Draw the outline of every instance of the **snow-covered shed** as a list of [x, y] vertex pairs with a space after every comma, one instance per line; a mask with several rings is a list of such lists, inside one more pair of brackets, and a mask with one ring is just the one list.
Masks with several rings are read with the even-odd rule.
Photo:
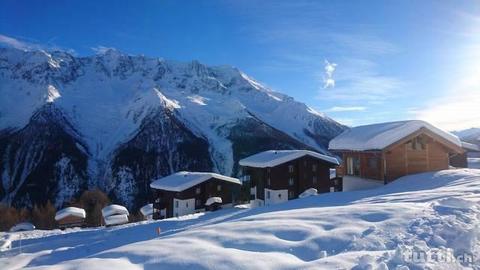
[[84, 221], [86, 217], [86, 213], [84, 209], [76, 207], [67, 207], [56, 212], [55, 219], [57, 223], [60, 228], [77, 227], [81, 227], [84, 225]]
[[102, 210], [102, 214], [104, 221], [107, 226], [123, 224], [128, 222], [129, 211], [123, 206], [115, 204], [114, 204], [106, 206]]
[[242, 168], [243, 179], [250, 182], [251, 202], [251, 206], [258, 206], [274, 204], [297, 198], [300, 194], [312, 187], [320, 192], [340, 191], [340, 188], [335, 186], [335, 179], [331, 179], [330, 174], [330, 169], [339, 165], [339, 161], [335, 157], [329, 156], [308, 150], [268, 150], [253, 155], [240, 160], [239, 164]]
[[343, 162], [336, 173], [344, 176], [343, 181], [347, 181], [351, 177], [381, 181], [386, 183], [405, 175], [429, 171], [448, 169], [451, 157], [464, 153], [465, 151], [459, 138], [424, 121], [417, 120], [391, 122], [360, 126], [349, 129], [330, 141], [329, 150], [336, 153], [342, 157]]
[[234, 191], [242, 184], [239, 179], [210, 172], [191, 172], [181, 171], [153, 181], [149, 186], [153, 189], [154, 201], [153, 205], [154, 209], [154, 218], [158, 219], [184, 215], [204, 211], [205, 209], [205, 204], [210, 197], [218, 197], [222, 199], [222, 206], [231, 205], [234, 201]]

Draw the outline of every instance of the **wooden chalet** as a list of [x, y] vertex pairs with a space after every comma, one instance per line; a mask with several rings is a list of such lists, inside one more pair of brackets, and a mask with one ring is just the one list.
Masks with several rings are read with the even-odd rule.
[[[241, 184], [239, 179], [208, 172], [188, 172], [182, 171], [154, 181], [149, 185], [153, 190], [153, 219], [159, 219], [180, 216], [204, 211], [207, 209], [217, 209], [220, 207], [231, 206], [235, 200], [234, 196], [234, 192]], [[214, 202], [215, 208], [210, 207]]]
[[331, 179], [330, 174], [330, 169], [336, 167], [339, 163], [336, 158], [320, 154], [312, 151], [304, 150], [269, 150], [251, 156], [241, 160], [239, 163], [242, 167], [244, 180], [250, 181], [251, 191], [251, 196], [250, 201], [252, 206], [270, 205], [297, 198], [305, 191], [314, 188], [320, 193], [341, 190], [341, 181], [339, 184], [338, 179]]
[[448, 169], [450, 165], [450, 157], [457, 155], [462, 155], [465, 151], [458, 137], [450, 133], [437, 128], [426, 122], [418, 120], [411, 120], [376, 124], [356, 127], [344, 132], [332, 140], [329, 145], [329, 150], [342, 157], [342, 165], [337, 169], [337, 174], [342, 175], [344, 181], [354, 180], [358, 178], [379, 181], [386, 183], [406, 175], [424, 172]]
[[57, 212], [55, 216], [55, 219], [59, 228], [63, 229], [66, 228], [79, 227], [83, 227], [84, 225], [84, 221], [86, 217], [86, 213], [84, 209], [76, 207], [67, 207]]

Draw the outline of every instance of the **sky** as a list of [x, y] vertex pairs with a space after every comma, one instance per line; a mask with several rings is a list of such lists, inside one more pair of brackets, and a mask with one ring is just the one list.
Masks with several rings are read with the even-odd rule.
[[458, 130], [480, 126], [480, 1], [413, 1], [302, 1], [231, 0], [217, 1], [46, 1], [0, 0], [0, 45], [27, 49], [64, 49], [78, 56], [92, 55], [108, 48], [115, 48], [123, 52], [183, 61], [197, 60], [208, 65], [232, 65], [274, 90], [287, 94], [338, 121], [350, 126], [409, 119], [423, 119], [447, 130]]

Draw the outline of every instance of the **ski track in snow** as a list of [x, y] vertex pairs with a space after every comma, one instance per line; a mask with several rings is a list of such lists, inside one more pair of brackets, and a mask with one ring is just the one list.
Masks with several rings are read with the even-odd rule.
[[[405, 259], [404, 255], [414, 250], [424, 252], [445, 252], [451, 249], [458, 254], [465, 252], [480, 254], [480, 170], [470, 169], [457, 169], [404, 177], [386, 186], [369, 190], [322, 194], [267, 207], [251, 209], [233, 208], [158, 221], [148, 221], [107, 228], [25, 232], [3, 234], [3, 239], [12, 241], [13, 248], [0, 255], [0, 269], [38, 268], [43, 269], [156, 269], [367, 269], [439, 269], [462, 269], [467, 266], [458, 263], [414, 262]], [[480, 261], [478, 257], [471, 269], [479, 269]], [[156, 228], [161, 228], [161, 235], [156, 234]]]

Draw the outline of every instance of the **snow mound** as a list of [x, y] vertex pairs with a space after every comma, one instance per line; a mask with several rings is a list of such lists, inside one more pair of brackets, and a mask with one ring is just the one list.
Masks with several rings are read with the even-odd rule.
[[10, 229], [10, 232], [29, 231], [35, 230], [35, 226], [32, 224], [28, 222], [24, 222], [22, 223], [17, 224]]
[[75, 207], [67, 207], [57, 212], [55, 216], [55, 220], [58, 221], [68, 216], [73, 216], [81, 218], [85, 218], [86, 217], [86, 213], [84, 209]]
[[211, 197], [209, 198], [208, 198], [205, 204], [207, 206], [209, 206], [215, 203], [217, 203], [221, 204], [222, 202], [222, 198], [218, 197]]
[[11, 249], [0, 257], [0, 265], [3, 270], [40, 267], [58, 269], [112, 269], [112, 265], [127, 269], [355, 269], [444, 269], [478, 269], [480, 249], [480, 170], [458, 169], [406, 176], [379, 188], [370, 190], [321, 194], [266, 207], [252, 208], [231, 208], [158, 221], [144, 221], [137, 223], [97, 229], [85, 229], [67, 233], [55, 231], [43, 236], [35, 231], [26, 240], [22, 240], [22, 254], [18, 253], [19, 241], [14, 239]]
[[310, 188], [306, 190], [299, 195], [299, 198], [303, 198], [311, 196], [317, 195], [318, 192], [317, 189], [314, 188]]
[[102, 216], [105, 218], [114, 215], [124, 215], [128, 216], [129, 214], [128, 210], [123, 206], [119, 205], [112, 204], [112, 205], [107, 206], [102, 209]]
[[140, 212], [143, 214], [141, 215], [148, 216], [153, 214], [153, 204], [148, 204], [140, 208]]

